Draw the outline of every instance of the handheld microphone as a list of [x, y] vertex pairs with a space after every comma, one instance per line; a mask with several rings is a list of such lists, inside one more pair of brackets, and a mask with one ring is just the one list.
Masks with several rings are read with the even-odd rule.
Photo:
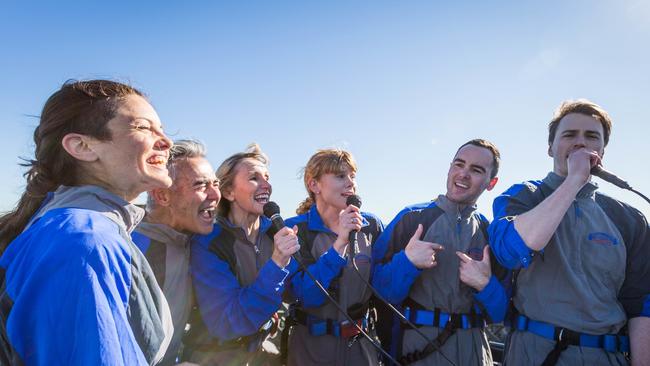
[[[307, 274], [320, 290], [323, 294], [338, 310], [346, 318], [349, 323], [354, 325], [363, 337], [367, 339], [376, 349], [390, 360], [395, 365], [401, 366], [402, 365], [389, 354], [365, 331], [359, 326], [355, 320], [351, 318], [347, 311], [335, 300], [323, 286], [318, 279], [315, 278], [313, 274], [311, 274], [303, 263], [297, 258], [293, 256], [305, 274]], [[284, 221], [280, 215], [280, 208], [275, 202], [270, 201], [264, 205], [263, 210], [264, 215], [271, 220], [272, 224], [268, 230], [273, 236], [280, 230], [285, 227]], [[359, 198], [357, 197], [358, 202], [360, 207], [361, 202]]]
[[272, 201], [268, 201], [263, 207], [263, 212], [264, 216], [265, 216], [271, 220], [272, 224], [269, 231], [272, 237], [285, 226], [284, 222], [280, 214], [280, 209], [278, 205]]
[[[349, 234], [348, 241], [350, 258], [354, 258], [354, 257], [359, 251], [358, 245], [357, 236], [358, 231], [352, 230]], [[357, 195], [348, 196], [346, 201], [346, 205], [352, 205], [358, 208], [360, 208], [362, 204], [361, 198]]]
[[631, 190], [632, 188], [627, 182], [610, 172], [606, 170], [600, 165], [597, 165], [592, 168], [590, 172], [591, 174], [600, 178], [603, 180], [615, 185], [623, 189]]

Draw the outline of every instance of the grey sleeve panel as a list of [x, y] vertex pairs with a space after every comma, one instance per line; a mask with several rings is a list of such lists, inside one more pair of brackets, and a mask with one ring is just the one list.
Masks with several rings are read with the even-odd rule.
[[635, 208], [602, 194], [596, 194], [596, 202], [614, 223], [620, 231], [625, 243], [627, 255], [625, 277], [623, 285], [619, 293], [618, 298], [624, 308], [628, 319], [640, 316], [650, 316], [650, 314], [644, 313], [644, 303], [650, 301], [650, 232], [646, 218]]

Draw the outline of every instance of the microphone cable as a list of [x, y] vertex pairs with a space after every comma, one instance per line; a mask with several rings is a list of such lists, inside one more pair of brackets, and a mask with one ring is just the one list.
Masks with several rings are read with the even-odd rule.
[[590, 174], [598, 177], [605, 181], [610, 183], [618, 187], [635, 193], [642, 198], [648, 203], [650, 204], [650, 199], [640, 192], [634, 189], [625, 181], [614, 174], [606, 170], [600, 165], [597, 165], [591, 168]]
[[[308, 276], [332, 304], [337, 308], [339, 312], [343, 314], [347, 321], [351, 324], [378, 350], [391, 361], [394, 365], [403, 366], [388, 353], [368, 334], [357, 323], [337, 301], [333, 298], [319, 281], [308, 270], [302, 261], [297, 256], [293, 255], [291, 257], [297, 262], [301, 270], [308, 275]], [[274, 230], [277, 232], [280, 228], [285, 227], [284, 222], [280, 215], [280, 210], [278, 205], [274, 202], [270, 201], [264, 205], [264, 215], [272, 221], [273, 225], [270, 230]], [[298, 237], [298, 244], [301, 245], [300, 241]], [[275, 227], [276, 223], [279, 228]]]
[[452, 365], [456, 366], [456, 364], [449, 359], [442, 351], [440, 347], [435, 344], [434, 341], [427, 336], [413, 323], [407, 318], [404, 315], [382, 296], [379, 293], [370, 283], [369, 281], [364, 278], [359, 269], [356, 263], [355, 258], [352, 258], [353, 267], [355, 271], [359, 277], [378, 299], [388, 306], [389, 309], [396, 315], [397, 315], [401, 322], [405, 323], [413, 330], [419, 335], [429, 344], [434, 347], [434, 352], [438, 352], [444, 359]]
[[[348, 248], [349, 258], [351, 259], [354, 270], [362, 281], [380, 301], [387, 305], [390, 310], [396, 315], [397, 315], [401, 322], [406, 324], [419, 335], [429, 344], [434, 348], [434, 352], [438, 352], [444, 359], [452, 365], [456, 366], [455, 363], [450, 360], [434, 342], [434, 340], [430, 339], [413, 323], [408, 319], [382, 296], [379, 293], [361, 273], [357, 265], [355, 255], [356, 255], [355, 250], [358, 244], [356, 235], [350, 235], [350, 238], [355, 242], [350, 241], [348, 244]], [[349, 195], [345, 204], [352, 205], [360, 209], [362, 201], [358, 195]]]

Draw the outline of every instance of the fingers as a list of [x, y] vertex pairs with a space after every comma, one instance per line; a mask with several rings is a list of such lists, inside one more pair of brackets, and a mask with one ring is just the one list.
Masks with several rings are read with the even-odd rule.
[[300, 248], [300, 246], [297, 235], [298, 229], [296, 225], [292, 228], [285, 227], [278, 231], [274, 236], [274, 243], [277, 250], [284, 255], [288, 256], [293, 254], [297, 252]]
[[430, 244], [431, 248], [435, 251], [441, 251], [445, 249], [446, 248], [442, 245], [437, 243], [426, 242], [422, 242]]
[[423, 228], [422, 224], [418, 224], [418, 226], [416, 230], [411, 239], [412, 240], [419, 240], [419, 239], [421, 236], [423, 229]]
[[466, 254], [462, 252], [456, 251], [456, 253], [462, 263], [468, 263], [472, 261], [473, 259]]
[[595, 152], [591, 152], [590, 159], [590, 165], [592, 168], [596, 166], [602, 166], [602, 164], [600, 156]]
[[488, 245], [486, 245], [483, 250], [483, 255], [482, 262], [487, 263], [491, 262], [490, 261], [490, 246]]
[[353, 212], [360, 213], [360, 208], [353, 205], [348, 205], [344, 211], [347, 212]]
[[350, 205], [344, 210], [339, 214], [339, 234], [343, 234], [347, 235], [347, 232], [354, 230], [355, 231], [359, 231], [361, 228], [363, 223], [363, 219], [358, 208], [354, 206]]

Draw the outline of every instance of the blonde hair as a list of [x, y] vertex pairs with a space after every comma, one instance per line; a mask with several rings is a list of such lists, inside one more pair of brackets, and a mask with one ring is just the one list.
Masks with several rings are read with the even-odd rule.
[[309, 190], [309, 183], [312, 179], [317, 180], [324, 174], [338, 174], [344, 172], [346, 168], [353, 172], [357, 171], [356, 162], [349, 152], [339, 149], [321, 149], [311, 156], [307, 164], [303, 169], [303, 181], [308, 194], [308, 197], [300, 203], [295, 212], [299, 215], [308, 212], [310, 208], [315, 202], [315, 194]]
[[[269, 165], [269, 160], [266, 154], [263, 153], [259, 145], [255, 143], [250, 143], [244, 152], [237, 153], [227, 158], [218, 168], [216, 172], [216, 175], [220, 182], [220, 189], [223, 194], [224, 193], [231, 191], [239, 163], [246, 159], [253, 159], [258, 161], [267, 166]], [[219, 216], [226, 217], [230, 210], [230, 202], [226, 199], [221, 199], [218, 204], [217, 213]]]

